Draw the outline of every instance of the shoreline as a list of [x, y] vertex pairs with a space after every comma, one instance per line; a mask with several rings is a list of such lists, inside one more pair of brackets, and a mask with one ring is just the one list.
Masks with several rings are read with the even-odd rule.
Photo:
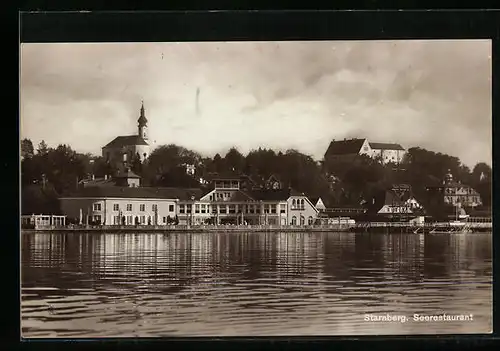
[[[216, 226], [210, 225], [189, 226], [191, 225], [153, 226], [115, 226], [111, 225], [87, 226], [68, 226], [62, 227], [54, 226], [50, 226], [35, 228], [21, 228], [21, 234], [38, 233], [109, 233], [113, 234], [122, 233], [226, 233], [303, 233], [326, 232], [381, 233], [422, 234], [430, 234], [433, 230], [448, 229], [452, 228], [444, 223], [430, 223], [423, 225], [405, 225], [402, 223], [388, 223], [371, 223], [341, 224], [298, 226], [258, 225], [220, 225]], [[481, 223], [481, 226], [470, 226], [465, 229], [475, 232], [492, 232], [492, 223]], [[464, 233], [460, 229], [448, 233]], [[440, 234], [441, 232], [432, 234]]]

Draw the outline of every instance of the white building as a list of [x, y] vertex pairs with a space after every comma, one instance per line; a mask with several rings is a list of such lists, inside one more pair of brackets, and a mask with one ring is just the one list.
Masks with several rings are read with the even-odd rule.
[[346, 160], [346, 161], [354, 159], [357, 155], [366, 155], [370, 157], [379, 159], [383, 163], [401, 163], [406, 152], [404, 148], [399, 144], [391, 143], [380, 143], [370, 142], [366, 139], [346, 139], [337, 141], [333, 140], [330, 144], [326, 152], [324, 157], [326, 161], [331, 160]]
[[148, 142], [149, 137], [148, 133], [147, 120], [145, 114], [144, 104], [142, 104], [140, 111], [140, 115], [138, 119], [138, 132], [136, 135], [118, 136], [102, 148], [102, 155], [105, 160], [111, 163], [116, 164], [130, 163], [134, 157], [138, 156], [142, 162], [149, 156], [150, 150], [150, 146]]

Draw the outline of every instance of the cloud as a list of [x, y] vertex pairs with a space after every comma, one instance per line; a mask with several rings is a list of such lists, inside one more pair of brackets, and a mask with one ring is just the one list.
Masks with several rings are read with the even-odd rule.
[[331, 138], [363, 137], [382, 142], [398, 142], [407, 147], [420, 146], [458, 156], [470, 166], [479, 161], [491, 162], [491, 42], [485, 41], [367, 41], [183, 43], [45, 44], [23, 44], [21, 48], [21, 136], [30, 138], [37, 143], [43, 138], [52, 146], [66, 141], [79, 151], [99, 153], [102, 146], [117, 135], [135, 133], [141, 98], [145, 102], [151, 137], [158, 144], [175, 142], [209, 155], [219, 152], [223, 153], [234, 144], [244, 152], [262, 146], [284, 149], [293, 147], [321, 159]]

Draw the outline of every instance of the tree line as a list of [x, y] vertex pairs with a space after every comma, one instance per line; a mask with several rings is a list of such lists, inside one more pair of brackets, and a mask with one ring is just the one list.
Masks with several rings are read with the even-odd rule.
[[[429, 184], [441, 182], [449, 169], [456, 180], [471, 186], [479, 192], [485, 206], [491, 206], [491, 167], [485, 163], [477, 163], [471, 170], [456, 157], [431, 151], [418, 147], [409, 148], [400, 165], [392, 163], [384, 164], [363, 154], [352, 160], [324, 160], [317, 162], [310, 156], [293, 149], [283, 152], [265, 148], [258, 148], [244, 155], [234, 147], [230, 149], [223, 155], [217, 154], [212, 157], [204, 157], [195, 151], [173, 144], [158, 146], [143, 163], [137, 158], [131, 159], [131, 170], [141, 176], [143, 186], [176, 187], [193, 188], [202, 186], [199, 180], [206, 178], [209, 174], [231, 172], [249, 176], [258, 183], [262, 184], [272, 175], [278, 178], [284, 187], [289, 187], [313, 197], [320, 197], [330, 206], [341, 206], [358, 207], [365, 200], [396, 183], [410, 184], [417, 198], [425, 198], [425, 187]], [[75, 190], [79, 181], [93, 174], [97, 177], [114, 174], [116, 168], [101, 157], [78, 153], [66, 145], [60, 145], [55, 148], [50, 148], [42, 141], [35, 151], [32, 142], [25, 138], [21, 143], [21, 176], [23, 213], [39, 213], [58, 212], [58, 197]], [[194, 175], [186, 174], [186, 168], [188, 164], [195, 166]]]

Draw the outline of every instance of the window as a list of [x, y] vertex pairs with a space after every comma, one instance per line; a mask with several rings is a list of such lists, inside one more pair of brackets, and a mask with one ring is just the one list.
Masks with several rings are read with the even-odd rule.
[[295, 208], [296, 206], [296, 201], [294, 198], [292, 201], [292, 208]]
[[128, 211], [132, 211], [132, 204], [127, 204], [126, 207], [127, 212]]
[[233, 214], [237, 212], [236, 211], [235, 205], [229, 205], [229, 213]]
[[166, 218], [167, 217], [163, 216], [163, 221], [164, 225], [166, 222]]
[[184, 212], [185, 214], [185, 206], [186, 205], [183, 204], [179, 205], [179, 213], [183, 214]]
[[169, 205], [169, 212], [174, 212], [174, 205]]
[[119, 204], [114, 204], [113, 207], [113, 211], [119, 211]]
[[146, 219], [144, 215], [143, 214], [140, 218], [140, 222], [141, 224], [145, 224], [146, 223]]
[[140, 210], [141, 212], [145, 211], [145, 204], [140, 204]]
[[207, 211], [206, 206], [207, 205], [203, 204], [201, 206], [201, 213], [206, 213]]
[[101, 203], [94, 203], [93, 206], [93, 210], [96, 211], [101, 211]]
[[256, 205], [255, 213], [258, 214], [262, 213], [261, 212], [261, 207], [258, 205]]
[[300, 216], [300, 225], [304, 225], [305, 223], [305, 217], [304, 216]]
[[186, 213], [192, 213], [192, 206], [191, 204], [187, 204], [186, 209]]
[[127, 219], [126, 223], [129, 225], [133, 224], [132, 216], [130, 214], [128, 217], [127, 215]]
[[120, 222], [120, 216], [114, 216], [113, 219], [113, 223], [114, 225], [118, 225], [122, 224]]
[[248, 204], [247, 209], [248, 212], [246, 213], [250, 213], [253, 214], [254, 212], [254, 205], [249, 205]]
[[197, 204], [195, 206], [195, 213], [200, 213], [200, 206], [201, 205]]
[[313, 218], [314, 217], [310, 216], [308, 218], [308, 225], [312, 225], [313, 223]]
[[156, 212], [158, 210], [157, 205], [158, 204], [153, 204], [152, 207], [152, 211]]
[[282, 214], [286, 213], [286, 204], [280, 204], [280, 213]]
[[277, 208], [276, 210], [277, 205], [272, 205], [270, 206], [271, 208], [271, 212], [272, 214], [276, 214], [277, 212]]
[[212, 201], [213, 201], [213, 195], [210, 195], [209, 200]]
[[100, 225], [101, 221], [101, 215], [94, 215], [93, 218], [94, 222], [99, 223]]
[[217, 206], [219, 205], [212, 205], [212, 212], [213, 214], [217, 214]]
[[269, 206], [270, 205], [266, 204], [264, 206], [264, 213], [269, 213]]
[[220, 205], [219, 208], [219, 212], [222, 214], [226, 214], [227, 211], [225, 210], [227, 210], [225, 205]]
[[296, 225], [297, 224], [297, 220], [296, 216], [293, 216], [292, 219], [291, 223], [292, 225]]

